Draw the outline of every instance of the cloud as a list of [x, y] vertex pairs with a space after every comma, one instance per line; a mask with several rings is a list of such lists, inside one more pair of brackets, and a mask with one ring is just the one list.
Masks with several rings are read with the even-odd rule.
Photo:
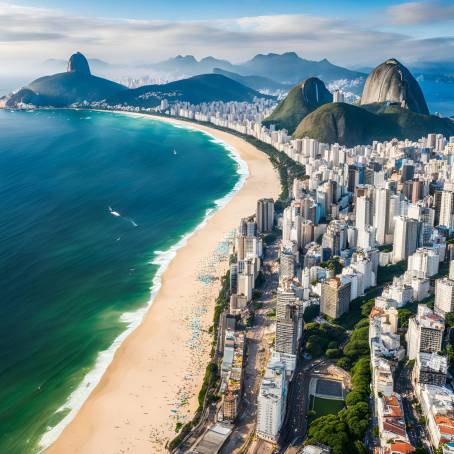
[[352, 20], [313, 16], [304, 14], [261, 16], [209, 21], [179, 21], [112, 19], [96, 17], [81, 17], [68, 15], [58, 10], [15, 6], [0, 3], [0, 67], [3, 62], [41, 62], [50, 58], [66, 58], [75, 51], [80, 51], [91, 57], [97, 57], [115, 63], [153, 62], [179, 54], [192, 54], [199, 58], [209, 55], [232, 60], [236, 62], [248, 59], [258, 53], [295, 51], [305, 58], [319, 60], [326, 57], [336, 63], [348, 66], [374, 65], [392, 56], [400, 59], [405, 63], [454, 59], [454, 43], [452, 37], [437, 37], [423, 39], [399, 32], [378, 30]]
[[451, 0], [449, 3], [444, 1], [424, 1], [422, 2], [411, 2], [395, 5], [388, 8], [388, 14], [390, 17], [392, 23], [400, 25], [431, 24], [438, 22], [454, 21], [454, 5]]

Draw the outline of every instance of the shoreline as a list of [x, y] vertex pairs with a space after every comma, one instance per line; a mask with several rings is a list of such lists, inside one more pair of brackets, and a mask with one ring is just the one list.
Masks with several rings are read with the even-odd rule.
[[[66, 423], [50, 437], [53, 429], [44, 434], [42, 449], [47, 453], [88, 453], [133, 451], [134, 453], [165, 452], [164, 444], [176, 436], [175, 428], [176, 422], [184, 423], [190, 420], [198, 406], [197, 399], [211, 347], [211, 334], [207, 331], [212, 322], [215, 300], [220, 287], [220, 278], [228, 268], [228, 255], [212, 263], [214, 253], [238, 224], [241, 217], [246, 217], [254, 212], [257, 199], [264, 197], [277, 198], [280, 192], [279, 178], [267, 155], [242, 139], [231, 134], [191, 122], [139, 113], [112, 111], [112, 113], [133, 116], [156, 121], [164, 121], [176, 127], [201, 131], [222, 145], [238, 164], [240, 179], [226, 196], [216, 201], [216, 207], [208, 211], [199, 225], [163, 254], [156, 254], [154, 261], [158, 261], [161, 256], [170, 254], [170, 259], [154, 277], [150, 299], [137, 326], [127, 328], [119, 337], [112, 359], [86, 399], [74, 412]], [[207, 283], [199, 279], [207, 265], [215, 279]], [[193, 349], [194, 331], [198, 333], [198, 349]], [[249, 173], [241, 169], [242, 162], [246, 163]]]

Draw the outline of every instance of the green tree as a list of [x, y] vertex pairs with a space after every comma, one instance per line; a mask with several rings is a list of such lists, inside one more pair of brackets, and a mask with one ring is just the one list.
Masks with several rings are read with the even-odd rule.
[[306, 444], [321, 443], [325, 444], [331, 448], [333, 454], [343, 454], [348, 452], [349, 438], [347, 425], [336, 415], [326, 415], [314, 420], [310, 426], [307, 439]]
[[305, 308], [304, 312], [303, 317], [305, 323], [311, 322], [316, 317], [320, 314], [320, 306], [316, 304], [309, 306]]

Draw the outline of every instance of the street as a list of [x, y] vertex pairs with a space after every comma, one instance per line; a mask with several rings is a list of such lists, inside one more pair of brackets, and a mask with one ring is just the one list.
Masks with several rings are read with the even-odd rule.
[[229, 454], [242, 451], [253, 441], [255, 432], [257, 405], [257, 398], [262, 377], [261, 371], [265, 368], [269, 357], [271, 340], [274, 334], [275, 321], [267, 315], [275, 306], [275, 294], [278, 284], [278, 264], [277, 260], [278, 248], [278, 241], [266, 247], [266, 255], [263, 263], [262, 270], [264, 281], [260, 289], [262, 295], [257, 299], [253, 326], [248, 329], [246, 334], [247, 344], [247, 354], [242, 405], [242, 409], [236, 422], [234, 430], [229, 438], [220, 451], [221, 454]]

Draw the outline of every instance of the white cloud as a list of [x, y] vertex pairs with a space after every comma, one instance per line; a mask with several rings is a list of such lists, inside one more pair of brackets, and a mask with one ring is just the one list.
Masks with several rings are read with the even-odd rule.
[[393, 23], [401, 25], [408, 25], [443, 22], [454, 21], [454, 5], [451, 0], [449, 3], [445, 1], [424, 1], [420, 2], [410, 2], [391, 6], [388, 10], [389, 17]]
[[258, 53], [295, 51], [303, 57], [318, 60], [326, 57], [336, 63], [349, 66], [372, 65], [392, 56], [408, 63], [424, 60], [429, 61], [454, 59], [454, 38], [446, 37], [420, 39], [400, 33], [367, 29], [365, 25], [345, 20], [299, 14], [247, 17], [236, 19], [209, 21], [174, 21], [115, 19], [69, 16], [58, 10], [15, 6], [0, 3], [0, 64], [8, 62], [41, 62], [49, 58], [66, 58], [75, 51], [80, 51], [91, 57], [102, 58], [109, 61], [126, 63], [155, 61], [179, 54], [192, 54], [200, 57], [211, 55], [236, 61], [245, 60]]

